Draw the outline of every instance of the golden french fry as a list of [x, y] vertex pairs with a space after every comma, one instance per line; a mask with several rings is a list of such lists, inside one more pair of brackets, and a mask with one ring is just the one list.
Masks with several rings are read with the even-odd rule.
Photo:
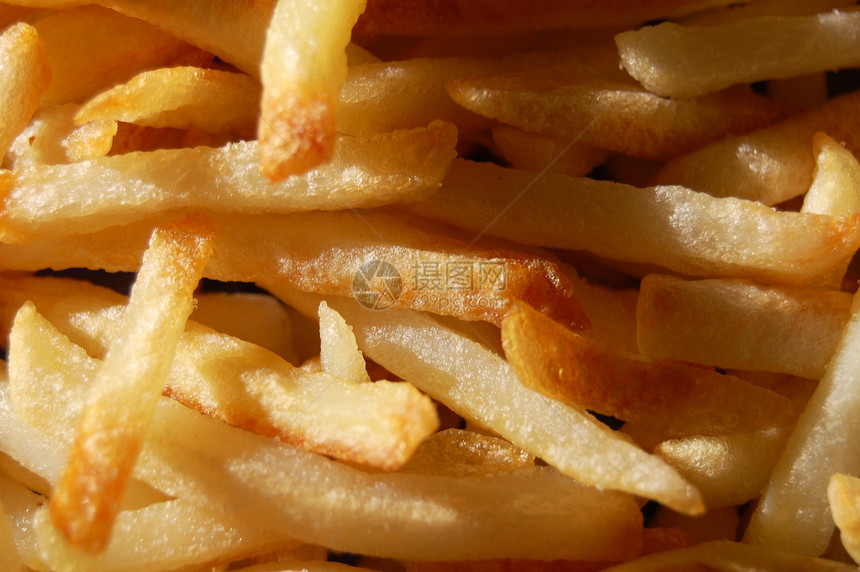
[[820, 132], [813, 137], [813, 147], [816, 158], [816, 166], [812, 183], [804, 198], [801, 212], [809, 212], [839, 216], [860, 212], [860, 164], [851, 152], [827, 135]]
[[[674, 98], [689, 98], [716, 91], [737, 84], [851, 67], [860, 64], [857, 54], [860, 13], [835, 11], [808, 16], [765, 16], [709, 26], [681, 26], [669, 22], [619, 34], [616, 38], [622, 63], [627, 71], [653, 93]], [[803, 42], [809, 48], [801, 51], [793, 48]], [[767, 46], [766, 52], [759, 46]]]
[[192, 310], [193, 294], [212, 249], [213, 231], [209, 222], [202, 219], [185, 219], [167, 227], [156, 229], [145, 254], [120, 327], [94, 382], [90, 401], [81, 416], [67, 466], [51, 497], [50, 504], [52, 521], [70, 543], [89, 552], [100, 552], [106, 547], [122, 496], [142, 445], [169, 370], [179, 337]]
[[779, 394], [753, 385], [733, 376], [677, 362], [655, 360], [634, 354], [626, 354], [601, 343], [588, 340], [518, 301], [509, 310], [502, 324], [502, 341], [506, 357], [525, 385], [543, 394], [573, 406], [632, 422], [671, 437], [689, 435], [715, 435], [790, 424], [796, 415], [792, 402]]
[[424, 198], [437, 189], [455, 152], [456, 131], [449, 123], [435, 122], [428, 127], [361, 138], [341, 137], [332, 161], [305, 175], [292, 177], [279, 184], [270, 184], [256, 170], [259, 145], [253, 142], [244, 142], [217, 148], [203, 147], [128, 154], [67, 165], [37, 166], [5, 175], [0, 235], [7, 242], [53, 235], [89, 232], [111, 225], [121, 224], [171, 210], [194, 208], [226, 212], [292, 212], [310, 210], [332, 210], [378, 206], [396, 201]]
[[23, 572], [24, 566], [15, 543], [15, 539], [6, 513], [3, 507], [2, 501], [0, 501], [0, 564], [3, 570], [7, 570], [11, 572]]
[[507, 471], [534, 465], [534, 457], [518, 447], [500, 438], [459, 429], [447, 429], [436, 433], [427, 439], [404, 466], [400, 468], [401, 472], [431, 475], [442, 475], [458, 477]]
[[346, 77], [347, 65], [345, 50], [349, 42], [352, 27], [365, 7], [365, 0], [338, 0], [321, 6], [309, 0], [292, 0], [276, 4], [268, 30], [260, 69], [263, 88], [258, 133], [260, 145], [260, 166], [263, 176], [274, 182], [295, 174], [305, 172], [329, 160], [332, 155], [337, 137], [336, 114], [338, 93]]
[[[616, 183], [585, 178], [571, 178], [555, 173], [535, 173], [457, 159], [453, 162], [440, 191], [429, 199], [405, 206], [414, 213], [476, 232], [528, 244], [573, 250], [587, 250], [608, 259], [661, 266], [683, 274], [698, 276], [737, 276], [785, 284], [838, 284], [860, 242], [860, 217], [837, 217], [778, 211], [755, 202], [729, 198], [719, 199], [678, 186], [660, 186], [643, 189]], [[493, 180], [493, 193], [483, 192], [486, 180]]]
[[0, 157], [5, 156], [14, 140], [30, 121], [51, 81], [52, 74], [45, 46], [35, 28], [25, 23], [18, 23], [4, 30], [0, 37], [0, 92], [3, 96], [0, 100]]
[[774, 205], [805, 194], [813, 180], [815, 157], [812, 150], [812, 137], [820, 131], [845, 144], [847, 149], [853, 151], [860, 150], [860, 140], [856, 136], [860, 115], [857, 110], [860, 93], [852, 92], [832, 99], [821, 105], [791, 116], [770, 126], [743, 135], [733, 136], [682, 156], [666, 164], [656, 176], [655, 182], [659, 184], [678, 184], [719, 197], [732, 196], [759, 201], [768, 205]]
[[473, 77], [451, 81], [447, 86], [453, 100], [466, 108], [485, 116], [527, 131], [544, 133], [572, 141], [578, 141], [600, 148], [657, 161], [666, 161], [734, 133], [744, 132], [774, 123], [785, 115], [783, 110], [769, 99], [749, 93], [719, 93], [688, 101], [663, 98], [648, 92], [637, 85], [605, 79], [566, 81], [509, 76], [495, 77]]
[[[326, 302], [341, 314], [353, 328], [360, 347], [366, 355], [396, 375], [406, 379], [465, 418], [491, 430], [581, 482], [632, 493], [657, 500], [681, 512], [695, 514], [704, 510], [698, 492], [664, 464], [598, 422], [584, 411], [558, 403], [524, 386], [511, 365], [485, 347], [417, 312], [392, 308], [385, 312], [374, 312], [344, 298], [329, 297]], [[304, 313], [312, 315], [319, 301], [316, 296], [297, 292], [269, 283], [266, 288]]]
[[318, 310], [320, 337], [321, 343], [320, 354], [322, 369], [329, 374], [340, 378], [349, 383], [366, 383], [370, 381], [363, 356], [358, 347], [351, 329], [340, 314], [327, 306], [326, 302], [321, 302]]
[[835, 523], [839, 529], [842, 543], [846, 550], [856, 562], [860, 562], [860, 480], [855, 476], [836, 473], [831, 476], [828, 484], [827, 493], [829, 507]]
[[714, 279], [690, 281], [668, 276], [652, 274], [642, 279], [637, 306], [637, 334], [639, 349], [643, 354], [657, 358], [668, 358], [727, 368], [788, 373], [812, 379], [820, 379], [837, 346], [850, 314], [851, 295], [845, 292], [782, 286], [768, 286], [741, 279]]
[[190, 49], [187, 44], [140, 20], [123, 16], [111, 10], [90, 6], [58, 11], [37, 20], [34, 25], [43, 41], [52, 73], [50, 86], [42, 98], [42, 104], [80, 102], [115, 83], [124, 81], [143, 69], [165, 64]]
[[74, 117], [79, 125], [90, 121], [107, 119], [154, 127], [169, 127], [185, 129], [194, 126], [208, 132], [235, 132], [246, 136], [252, 134], [256, 128], [260, 88], [257, 81], [244, 74], [186, 66], [147, 70], [136, 75], [127, 82], [100, 93], [85, 103]]
[[826, 500], [827, 481], [833, 473], [860, 474], [860, 456], [855, 445], [856, 436], [860, 434], [860, 401], [858, 356], [860, 344], [860, 295], [855, 295], [849, 320], [844, 330], [842, 338], [826, 371], [801, 415], [771, 474], [767, 487], [752, 516], [744, 537], [746, 541], [769, 546], [780, 546], [799, 554], [819, 555], [827, 548], [834, 527]]
[[[206, 277], [224, 281], [275, 283], [305, 291], [354, 297], [370, 308], [383, 309], [393, 306], [419, 309], [469, 320], [485, 320], [499, 325], [511, 301], [521, 299], [568, 325], [582, 330], [589, 322], [572, 293], [572, 284], [551, 260], [503, 249], [470, 247], [464, 241], [408, 224], [394, 216], [377, 212], [351, 213], [329, 213], [315, 212], [292, 215], [244, 216], [213, 216], [219, 230], [219, 242], [206, 270]], [[146, 220], [139, 224], [107, 228], [100, 232], [25, 245], [0, 244], [0, 268], [22, 270], [77, 267], [121, 271], [136, 271], [152, 223]], [[453, 275], [445, 287], [449, 269]]]
[[563, 138], [550, 136], [538, 133], [530, 133], [506, 126], [499, 126], [492, 129], [492, 139], [496, 150], [513, 168], [536, 171], [545, 169], [564, 173], [570, 176], [584, 176], [608, 159], [609, 152], [577, 141], [568, 141]]

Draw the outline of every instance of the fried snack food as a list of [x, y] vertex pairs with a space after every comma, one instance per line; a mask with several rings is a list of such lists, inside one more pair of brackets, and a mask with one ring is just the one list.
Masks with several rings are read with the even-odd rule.
[[310, 0], [9, 0], [0, 4], [0, 81], [4, 87], [0, 141], [0, 561], [2, 570], [206, 572], [304, 570], [849, 570], [858, 556], [858, 353], [860, 217], [858, 14], [849, 0], [494, 1]]

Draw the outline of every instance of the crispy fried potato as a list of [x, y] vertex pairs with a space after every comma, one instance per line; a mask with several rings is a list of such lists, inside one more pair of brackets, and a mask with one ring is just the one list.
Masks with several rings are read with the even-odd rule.
[[848, 215], [860, 212], [860, 164], [851, 152], [827, 135], [820, 132], [813, 137], [813, 147], [816, 158], [816, 165], [811, 186], [805, 195], [801, 211], [840, 216]]
[[860, 562], [860, 479], [854, 476], [837, 473], [830, 477], [827, 492], [829, 507], [835, 523], [839, 527], [842, 543], [855, 562]]
[[544, 169], [563, 173], [574, 177], [587, 175], [596, 167], [605, 162], [609, 155], [607, 151], [576, 141], [569, 141], [562, 138], [536, 133], [530, 133], [506, 126], [498, 126], [492, 129], [492, 138], [495, 149], [510, 166], [517, 169], [540, 171]]
[[26, 23], [18, 23], [4, 30], [0, 36], [0, 92], [2, 96], [0, 102], [0, 157], [5, 156], [14, 140], [29, 122], [39, 105], [40, 101], [50, 84], [52, 75], [46, 48], [36, 29]]
[[532, 79], [528, 77], [470, 77], [449, 82], [447, 87], [452, 99], [466, 108], [485, 116], [527, 131], [544, 133], [569, 140], [575, 140], [600, 148], [657, 161], [666, 161], [732, 134], [742, 133], [774, 123], [784, 116], [784, 111], [770, 100], [750, 93], [719, 93], [688, 101], [667, 99], [648, 92], [636, 85], [604, 79], [596, 80], [560, 81], [556, 79]]
[[635, 423], [670, 437], [690, 435], [716, 435], [790, 424], [796, 415], [792, 402], [779, 394], [753, 385], [735, 377], [678, 362], [654, 360], [634, 354], [627, 354], [600, 343], [588, 340], [518, 301], [511, 307], [502, 324], [502, 341], [506, 357], [525, 385], [545, 395], [571, 405]]
[[[764, 16], [709, 26], [682, 26], [669, 22], [619, 34], [616, 38], [622, 63], [627, 71], [653, 93], [674, 98], [689, 98], [720, 90], [736, 84], [787, 77], [860, 65], [858, 34], [860, 30], [860, 13], [834, 11], [807, 16]], [[802, 50], [794, 49], [800, 42], [806, 47]]]
[[329, 374], [337, 377], [348, 383], [366, 383], [370, 381], [363, 355], [358, 348], [352, 329], [336, 311], [328, 307], [326, 303], [321, 301], [318, 312], [320, 327], [321, 350], [320, 354], [322, 370]]
[[11, 572], [23, 572], [24, 566], [15, 544], [15, 539], [6, 513], [3, 508], [2, 501], [0, 501], [0, 565], [2, 569]]
[[857, 414], [860, 396], [857, 358], [860, 354], [860, 296], [855, 295], [850, 318], [834, 356], [808, 404], [798, 419], [796, 426], [772, 472], [769, 483], [752, 516], [744, 537], [746, 541], [771, 546], [780, 546], [800, 554], [819, 555], [826, 549], [834, 528], [826, 498], [827, 481], [833, 473], [860, 474], [860, 455], [854, 445], [860, 432], [860, 418]]
[[763, 285], [741, 279], [716, 279], [689, 281], [668, 276], [652, 274], [642, 279], [637, 306], [637, 336], [639, 349], [643, 354], [657, 358], [668, 358], [727, 368], [788, 373], [812, 379], [820, 379], [838, 344], [850, 314], [851, 298], [850, 293], [809, 288]]
[[120, 327], [94, 382], [90, 400], [81, 416], [67, 466], [51, 497], [50, 503], [51, 519], [70, 544], [92, 553], [101, 552], [106, 547], [117, 511], [153, 415], [176, 350], [176, 345], [193, 307], [193, 294], [212, 249], [213, 231], [208, 221], [188, 218], [154, 231], [146, 251]]
[[[374, 313], [346, 299], [331, 297], [326, 302], [339, 311], [353, 328], [360, 347], [367, 356], [395, 374], [406, 379], [465, 418], [485, 427], [582, 482], [625, 491], [657, 500], [681, 512], [695, 514], [704, 510], [698, 493], [666, 466], [596, 420], [584, 411], [555, 402], [524, 386], [512, 367], [500, 357], [483, 346], [419, 313], [396, 309]], [[315, 296], [269, 285], [268, 289], [304, 313], [312, 313], [318, 302]]]
[[42, 104], [54, 104], [80, 102], [115, 83], [124, 81], [143, 69], [165, 64], [190, 49], [189, 45], [140, 20], [123, 16], [111, 10], [89, 6], [58, 11], [37, 20], [34, 25], [43, 41], [52, 73], [51, 83], [42, 99]]
[[860, 99], [860, 92], [853, 92], [834, 98], [819, 106], [789, 117], [770, 126], [742, 135], [727, 138], [682, 156], [666, 164], [655, 177], [657, 184], [678, 184], [719, 197], [732, 196], [759, 201], [768, 205], [774, 205], [805, 194], [813, 180], [815, 165], [812, 143], [815, 133], [821, 131], [842, 143], [852, 152], [860, 150], [860, 140], [856, 135], [860, 121], [857, 103]]
[[[219, 241], [205, 275], [216, 280], [273, 284], [313, 292], [357, 297], [367, 306], [381, 309], [394, 305], [472, 320], [485, 320], [499, 325], [512, 300], [521, 299], [567, 325], [582, 330], [589, 322], [572, 293], [572, 285], [554, 263], [538, 256], [494, 248], [469, 247], [464, 241], [418, 228], [384, 213], [314, 213], [296, 215], [240, 216], [213, 216], [219, 230]], [[25, 245], [0, 244], [0, 268], [22, 270], [81, 267], [114, 271], [136, 271], [151, 225], [150, 220], [135, 225], [107, 228], [100, 232]], [[450, 287], [439, 290], [437, 280], [446, 278], [451, 271]], [[474, 272], [471, 283], [466, 280]]]
[[153, 127], [169, 127], [186, 129], [192, 126], [212, 133], [235, 132], [250, 139], [256, 128], [260, 88], [258, 82], [245, 74], [187, 66], [180, 66], [146, 71], [136, 75], [127, 82], [100, 93], [82, 105], [74, 119], [79, 125], [94, 120], [113, 120]]
[[[588, 250], [608, 259], [655, 265], [693, 276], [739, 276], [774, 283], [799, 284], [839, 284], [851, 257], [860, 243], [860, 218], [815, 215], [808, 213], [780, 212], [749, 200], [719, 199], [678, 186], [642, 188], [584, 178], [570, 178], [560, 174], [520, 171], [483, 163], [473, 163], [457, 159], [453, 162], [438, 194], [406, 207], [415, 213], [473, 231], [523, 243], [574, 250]], [[484, 192], [487, 180], [493, 180], [493, 193]]]
[[310, 0], [293, 0], [276, 4], [268, 30], [260, 69], [263, 87], [258, 132], [260, 147], [260, 168], [263, 175], [274, 183], [291, 175], [305, 172], [329, 160], [333, 153], [337, 137], [336, 114], [338, 93], [346, 77], [347, 70], [346, 47], [350, 40], [351, 29], [365, 7], [365, 0], [340, 0], [320, 6]]
[[4, 206], [0, 234], [6, 242], [54, 235], [90, 232], [109, 225], [121, 224], [174, 209], [191, 208], [230, 212], [293, 212], [319, 209], [332, 210], [378, 206], [396, 201], [424, 198], [438, 189], [447, 166], [455, 155], [456, 130], [449, 123], [436, 122], [427, 127], [358, 139], [344, 136], [340, 139], [331, 162], [305, 175], [292, 177], [277, 185], [269, 184], [256, 170], [259, 146], [253, 142], [244, 142], [217, 148], [176, 149], [109, 157], [69, 165], [34, 167], [5, 175]]
[[108, 119], [91, 121], [79, 126], [75, 124], [74, 117], [80, 107], [76, 104], [64, 104], [55, 106], [43, 106], [37, 111], [32, 120], [15, 139], [6, 157], [4, 165], [12, 170], [33, 166], [63, 164], [106, 156], [111, 151], [118, 126], [116, 121]]
[[497, 472], [514, 470], [523, 467], [532, 466], [536, 463], [534, 456], [501, 438], [458, 429], [447, 429], [436, 433], [427, 439], [405, 465], [400, 468], [401, 472], [431, 475], [441, 475], [459, 477], [471, 475], [489, 474]]

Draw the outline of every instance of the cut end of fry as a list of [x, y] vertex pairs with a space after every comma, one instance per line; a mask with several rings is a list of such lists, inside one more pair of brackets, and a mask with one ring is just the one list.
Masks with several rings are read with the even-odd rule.
[[325, 95], [301, 99], [284, 93], [275, 100], [264, 96], [263, 113], [259, 124], [260, 164], [262, 174], [272, 182], [278, 182], [291, 175], [303, 173], [329, 160], [332, 156], [337, 136], [335, 102]]

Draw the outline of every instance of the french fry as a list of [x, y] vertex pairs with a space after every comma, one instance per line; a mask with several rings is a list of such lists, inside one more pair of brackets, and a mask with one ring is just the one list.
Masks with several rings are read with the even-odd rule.
[[860, 562], [860, 479], [854, 476], [837, 473], [831, 476], [828, 485], [827, 494], [829, 507], [835, 523], [839, 529], [842, 543], [846, 550], [856, 562]]
[[111, 151], [114, 138], [118, 130], [118, 122], [111, 120], [97, 120], [78, 126], [74, 124], [74, 117], [80, 107], [76, 104], [40, 107], [31, 121], [15, 139], [5, 159], [5, 164], [12, 170], [38, 165], [65, 164], [105, 156]]
[[340, 378], [349, 383], [366, 383], [370, 381], [363, 355], [358, 348], [351, 329], [342, 316], [322, 302], [318, 311], [320, 327], [321, 350], [320, 354], [322, 369], [329, 374]]
[[609, 152], [578, 142], [570, 142], [561, 138], [535, 133], [530, 133], [506, 126], [499, 126], [492, 129], [492, 139], [496, 150], [513, 168], [536, 171], [546, 169], [564, 173], [570, 176], [584, 176], [608, 159]]
[[259, 82], [244, 74], [187, 66], [180, 66], [144, 71], [136, 75], [127, 82], [100, 93], [85, 103], [74, 117], [78, 125], [95, 120], [114, 120], [154, 127], [170, 127], [186, 129], [192, 126], [214, 133], [235, 132], [249, 139], [255, 131], [260, 93]]
[[[212, 209], [228, 212], [292, 212], [319, 209], [332, 210], [377, 206], [396, 201], [424, 198], [436, 190], [455, 151], [456, 132], [450, 124], [436, 122], [425, 128], [361, 138], [344, 137], [340, 139], [331, 162], [305, 175], [292, 177], [277, 185], [269, 184], [256, 170], [259, 146], [253, 142], [244, 142], [217, 148], [202, 147], [191, 149], [161, 150], [145, 154], [127, 154], [67, 165], [34, 167], [6, 175], [2, 238], [7, 242], [47, 236], [59, 232], [69, 234], [94, 231], [101, 227], [137, 220], [159, 213], [183, 208]], [[38, 209], [39, 202], [47, 208]]]
[[851, 152], [827, 135], [819, 132], [813, 137], [813, 147], [816, 158], [816, 166], [812, 183], [804, 198], [801, 211], [840, 216], [860, 212], [860, 164]]
[[[308, 291], [356, 297], [369, 307], [410, 307], [469, 320], [486, 320], [498, 325], [511, 301], [521, 299], [570, 326], [581, 330], [589, 323], [572, 293], [572, 285], [553, 262], [533, 255], [498, 249], [470, 248], [464, 241], [410, 225], [389, 214], [365, 212], [361, 214], [318, 212], [276, 216], [213, 216], [219, 230], [219, 240], [205, 274], [215, 280], [279, 284]], [[100, 232], [25, 245], [0, 244], [0, 268], [22, 270], [77, 267], [121, 271], [136, 271], [152, 222], [146, 220], [140, 224], [107, 228]], [[439, 278], [432, 271], [444, 272], [448, 266], [478, 273], [472, 284], [452, 281], [453, 287], [440, 290], [432, 281]], [[418, 272], [424, 265], [431, 270], [425, 281]], [[400, 292], [390, 289], [400, 275]], [[391, 274], [377, 276], [380, 266]]]
[[4, 508], [16, 547], [15, 551], [24, 565], [31, 569], [45, 568], [44, 564], [38, 553], [38, 548], [34, 531], [30, 523], [32, 513], [44, 505], [44, 497], [28, 489], [5, 474], [0, 473], [0, 501]]
[[[838, 284], [850, 258], [860, 242], [860, 219], [778, 211], [748, 200], [720, 199], [677, 186], [642, 188], [584, 178], [573, 179], [559, 174], [521, 171], [457, 159], [453, 162], [439, 192], [428, 199], [406, 206], [411, 212], [476, 232], [528, 244], [574, 250], [587, 250], [608, 259], [661, 266], [683, 274], [695, 276], [739, 276], [767, 282], [791, 284]], [[486, 180], [494, 181], [493, 193], [482, 192]]]
[[500, 438], [468, 431], [455, 429], [447, 429], [436, 433], [425, 441], [405, 465], [399, 469], [403, 472], [431, 475], [444, 475], [457, 477], [514, 470], [523, 467], [534, 465], [534, 457], [518, 447]]
[[[672, 98], [689, 98], [720, 90], [733, 85], [857, 66], [860, 62], [857, 56], [857, 32], [860, 28], [860, 13], [834, 11], [809, 16], [748, 18], [734, 22], [709, 26], [680, 26], [671, 22], [621, 33], [616, 38], [622, 63], [627, 71], [653, 93]], [[794, 49], [799, 41], [809, 47], [801, 52]], [[767, 51], [762, 51], [758, 46], [767, 46]], [[754, 60], [749, 57], [750, 53], [756, 53]]]
[[809, 288], [763, 285], [741, 279], [713, 279], [689, 281], [663, 275], [651, 274], [642, 279], [637, 306], [637, 334], [639, 350], [645, 355], [729, 368], [787, 373], [813, 379], [820, 379], [838, 344], [850, 314], [851, 298], [850, 293]]
[[860, 339], [860, 296], [855, 295], [850, 318], [843, 332], [843, 336], [825, 373], [798, 421], [772, 472], [768, 485], [752, 516], [744, 538], [748, 542], [770, 546], [780, 546], [799, 554], [820, 555], [828, 545], [834, 526], [828, 507], [826, 493], [828, 479], [834, 473], [860, 474], [860, 459], [853, 444], [859, 430], [858, 401], [857, 349]]
[[[465, 418], [491, 430], [581, 482], [632, 493], [657, 500], [681, 512], [696, 514], [703, 510], [698, 492], [657, 459], [611, 431], [582, 410], [557, 403], [524, 386], [512, 367], [500, 357], [484, 347], [418, 313], [399, 309], [390, 309], [383, 313], [365, 309], [347, 299], [330, 297], [326, 303], [339, 311], [353, 328], [360, 347], [367, 356], [402, 378], [406, 379]], [[314, 296], [268, 285], [268, 289], [304, 313], [311, 313], [318, 302]], [[492, 393], [488, 394], [487, 378], [493, 380]], [[640, 467], [640, 471], [633, 475], [634, 467]]]
[[191, 49], [187, 44], [140, 20], [123, 16], [111, 10], [90, 6], [54, 12], [37, 20], [34, 24], [44, 42], [52, 76], [50, 85], [42, 98], [42, 104], [54, 104], [80, 102], [114, 84], [128, 79], [138, 71], [167, 63]]
[[0, 101], [0, 157], [5, 156], [16, 137], [30, 121], [51, 81], [51, 71], [45, 46], [35, 28], [25, 23], [18, 23], [4, 30], [0, 37], [0, 91], [3, 95]]
[[1, 502], [0, 503], [0, 564], [3, 570], [7, 570], [11, 572], [23, 572], [24, 566], [18, 551], [8, 518]]
[[649, 93], [637, 85], [605, 79], [593, 80], [563, 81], [511, 76], [495, 77], [470, 77], [449, 82], [447, 88], [453, 100], [474, 112], [530, 132], [540, 132], [569, 140], [576, 140], [599, 148], [657, 161], [666, 161], [734, 133], [741, 133], [773, 123], [784, 116], [784, 112], [770, 100], [750, 93], [719, 93], [692, 100], [672, 100]]
[[267, 179], [277, 182], [291, 175], [305, 172], [329, 160], [333, 153], [336, 139], [336, 113], [338, 93], [346, 77], [347, 65], [345, 50], [349, 42], [352, 27], [365, 7], [365, 0], [340, 0], [320, 6], [307, 0], [291, 0], [277, 3], [266, 35], [266, 41], [260, 68], [263, 87], [258, 134], [260, 145], [260, 170]]
[[730, 137], [682, 156], [666, 164], [658, 173], [655, 179], [656, 184], [678, 184], [719, 197], [730, 196], [759, 201], [768, 205], [775, 205], [806, 193], [813, 179], [815, 160], [812, 150], [812, 140], [816, 132], [823, 132], [842, 143], [851, 151], [860, 150], [860, 142], [855, 136], [857, 123], [860, 119], [857, 109], [860, 93], [852, 92], [832, 99], [821, 105], [791, 116], [770, 126], [741, 135]]
[[50, 508], [52, 521], [71, 544], [88, 552], [97, 553], [106, 547], [121, 498], [125, 490], [167, 376], [179, 337], [192, 310], [193, 294], [212, 249], [213, 231], [209, 223], [202, 219], [187, 219], [154, 231], [120, 327], [94, 383], [90, 400], [81, 416], [67, 466], [51, 497]]
[[626, 420], [672, 437], [688, 435], [715, 435], [790, 424], [796, 415], [792, 402], [777, 393], [755, 386], [735, 377], [677, 362], [652, 360], [635, 354], [625, 354], [599, 343], [587, 340], [522, 303], [514, 303], [502, 323], [502, 339], [505, 355], [525, 385], [543, 394], [573, 406]]

